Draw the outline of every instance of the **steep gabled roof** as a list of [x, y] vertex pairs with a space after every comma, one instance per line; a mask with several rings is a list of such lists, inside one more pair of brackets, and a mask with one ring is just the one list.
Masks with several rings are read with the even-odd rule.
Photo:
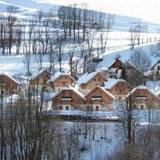
[[104, 88], [107, 89], [111, 89], [120, 82], [127, 83], [130, 87], [130, 84], [124, 80], [122, 79], [116, 79], [110, 78], [110, 80], [109, 78], [107, 82], [104, 82]]
[[93, 72], [89, 73], [86, 73], [81, 76], [78, 80], [77, 83], [78, 85], [85, 84], [89, 82], [91, 80], [96, 76], [99, 75], [105, 80], [105, 78], [98, 72]]
[[134, 88], [126, 97], [128, 97], [132, 95], [138, 90], [146, 90], [153, 95], [153, 96], [158, 98], [159, 99], [156, 94], [154, 94], [151, 90], [146, 87], [146, 86], [141, 85], [139, 86]]
[[125, 63], [123, 59], [119, 58], [114, 59], [116, 60], [107, 68], [111, 68], [118, 62], [120, 62], [121, 66], [122, 65]]
[[9, 74], [6, 72], [0, 72], [0, 76], [5, 76], [12, 80], [13, 81], [17, 84], [19, 84], [19, 82]]
[[54, 99], [64, 91], [72, 91], [77, 95], [79, 96], [77, 97], [83, 98], [81, 99], [85, 100], [85, 98], [83, 94], [81, 93], [75, 88], [69, 85], [68, 86], [63, 88], [61, 91], [54, 95], [52, 99]]
[[30, 80], [34, 80], [35, 79], [44, 72], [48, 72], [49, 74], [48, 69], [44, 68], [42, 69], [37, 72], [36, 72], [33, 74], [32, 75], [30, 78]]
[[131, 66], [133, 68], [140, 73], [144, 74], [131, 62], [126, 60], [124, 60], [125, 62], [125, 66], [127, 64]]
[[106, 90], [102, 87], [101, 86], [97, 86], [93, 89], [85, 96], [86, 98], [97, 89], [99, 89], [113, 99], [115, 99], [115, 95], [114, 97], [110, 92]]
[[74, 78], [70, 76], [70, 74], [62, 72], [56, 72], [47, 82], [47, 83], [54, 82], [57, 80], [62, 76], [68, 76], [74, 81], [76, 80], [72, 79]]
[[152, 69], [159, 63], [160, 65], [160, 60], [156, 60], [158, 61], [150, 67], [150, 70], [154, 70]]

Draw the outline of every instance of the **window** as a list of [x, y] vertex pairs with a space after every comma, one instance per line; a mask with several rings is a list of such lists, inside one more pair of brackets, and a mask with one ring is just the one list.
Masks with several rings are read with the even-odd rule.
[[96, 111], [99, 111], [99, 106], [96, 106]]
[[133, 108], [136, 109], [138, 107], [135, 105], [133, 105]]
[[59, 110], [63, 110], [63, 106], [59, 106], [58, 108]]
[[88, 106], [86, 106], [86, 110], [89, 111], [90, 109], [90, 107]]
[[160, 66], [158, 66], [158, 70], [160, 70]]
[[69, 110], [69, 106], [66, 106], [66, 110]]
[[141, 105], [140, 108], [143, 109], [144, 109], [144, 105]]

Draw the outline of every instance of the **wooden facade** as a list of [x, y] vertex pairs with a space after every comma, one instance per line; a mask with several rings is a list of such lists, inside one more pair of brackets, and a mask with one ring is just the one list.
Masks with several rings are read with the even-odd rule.
[[0, 74], [0, 88], [1, 92], [5, 92], [14, 93], [17, 91], [19, 84], [14, 78], [7, 74], [2, 74], [4, 73]]
[[85, 99], [83, 95], [77, 91], [74, 90], [74, 89], [67, 87], [65, 88], [58, 93], [54, 98], [53, 96], [52, 105], [54, 109], [63, 110], [68, 110], [79, 109], [83, 109], [85, 103]]
[[41, 86], [45, 85], [45, 83], [49, 80], [50, 76], [50, 74], [47, 69], [42, 69], [44, 70], [41, 70], [37, 73], [34, 75], [33, 74], [30, 80], [30, 85], [33, 86], [41, 85]]
[[48, 89], [51, 88], [55, 90], [57, 92], [61, 91], [63, 88], [69, 85], [74, 86], [75, 80], [68, 74], [63, 74], [59, 75], [59, 76], [55, 78], [53, 76], [53, 80], [52, 77], [47, 83], [47, 87]]
[[131, 90], [133, 88], [131, 86], [127, 81], [123, 80], [117, 80], [117, 82], [110, 88], [105, 89], [115, 96], [119, 98], [122, 97], [126, 96]]
[[160, 106], [160, 98], [151, 92], [148, 88], [144, 87], [136, 87], [138, 88], [134, 88], [130, 93], [131, 94], [128, 94], [127, 98], [132, 104], [134, 108], [142, 108], [140, 109], [147, 108], [159, 108]]
[[116, 98], [103, 88], [98, 86], [97, 86], [92, 90], [85, 96], [86, 100], [86, 102], [85, 103], [88, 110], [92, 110], [96, 111], [103, 110], [112, 110], [113, 108], [112, 103], [113, 105], [113, 100]]
[[104, 81], [106, 80], [104, 76], [103, 77], [101, 73], [98, 73], [96, 74], [92, 77], [87, 82], [81, 83], [79, 87], [80, 91], [84, 94], [86, 94], [93, 89], [98, 85], [100, 86], [103, 85]]

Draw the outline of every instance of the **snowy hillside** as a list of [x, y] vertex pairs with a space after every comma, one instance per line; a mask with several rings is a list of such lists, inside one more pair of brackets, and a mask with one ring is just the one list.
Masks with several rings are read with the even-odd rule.
[[[27, 70], [26, 67], [26, 57], [23, 55], [19, 55], [15, 56], [0, 56], [0, 71], [9, 73], [12, 75], [25, 75]], [[134, 51], [133, 51], [130, 49], [123, 49], [125, 50], [113, 51], [107, 52], [103, 54], [103, 60], [99, 63], [97, 65], [96, 69], [99, 70], [103, 68], [107, 68], [108, 67], [114, 62], [115, 58], [115, 57], [119, 56], [124, 60], [129, 60]], [[147, 54], [151, 61], [151, 66], [157, 62], [157, 58], [152, 55], [154, 54], [152, 54], [156, 49], [156, 44], [154, 43], [152, 44], [139, 46], [139, 47], [136, 48], [141, 48], [145, 54]], [[34, 72], [39, 69], [39, 56], [37, 55], [32, 55], [31, 58], [31, 68], [32, 72]], [[69, 59], [66, 57], [63, 61], [62, 66], [63, 70], [69, 72]], [[44, 55], [43, 58], [43, 62], [42, 66], [45, 67], [49, 67], [50, 64], [49, 57], [48, 55]], [[54, 62], [56, 63], [56, 70], [58, 70], [59, 65], [58, 67], [58, 62]], [[78, 59], [78, 56], [77, 57]]]
[[[103, 54], [103, 58], [102, 62], [101, 62], [97, 65], [97, 69], [106, 68], [110, 66], [114, 61], [117, 56], [124, 60], [128, 61], [133, 53], [134, 53], [134, 50], [129, 49], [125, 49], [125, 50], [114, 51], [113, 53], [113, 51], [109, 52]], [[153, 52], [154, 52], [156, 48], [156, 44], [155, 43], [151, 43], [153, 44], [142, 45], [138, 47], [135, 48], [138, 49], [142, 49], [143, 52], [150, 58], [151, 62], [151, 66], [157, 62], [157, 58], [153, 56]]]
[[[60, 6], [54, 4], [50, 4], [46, 2], [41, 3], [41, 2], [34, 0], [15, 0], [11, 2], [10, 0], [0, 0], [0, 9], [1, 13], [5, 13], [6, 12], [6, 8], [10, 6], [14, 6], [18, 8], [18, 16], [22, 18], [27, 18], [31, 16], [34, 16], [38, 10], [42, 10], [44, 12], [53, 12], [51, 13], [57, 14], [57, 11]], [[153, 33], [158, 33], [160, 25], [154, 23], [143, 21], [142, 19], [134, 17], [130, 17], [122, 15], [119, 15], [115, 14], [114, 24], [113, 26], [113, 30], [118, 31], [128, 31], [133, 24], [139, 22], [143, 22], [144, 28], [145, 28], [144, 32]]]

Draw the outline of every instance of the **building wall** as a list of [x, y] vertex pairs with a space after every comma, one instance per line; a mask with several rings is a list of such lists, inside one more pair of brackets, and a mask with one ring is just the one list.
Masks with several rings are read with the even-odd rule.
[[44, 85], [46, 81], [47, 82], [49, 79], [49, 73], [46, 71], [43, 72], [34, 79], [32, 80], [30, 80], [30, 84], [33, 85]]
[[[52, 101], [53, 107], [59, 108], [57, 107], [60, 106], [70, 106], [76, 109], [77, 107], [78, 109], [82, 107], [80, 106], [83, 106], [85, 102], [84, 101], [81, 97], [76, 94], [71, 90], [64, 90], [60, 92], [58, 96], [55, 97]], [[62, 100], [63, 97], [69, 97], [72, 99], [70, 100]]]
[[132, 88], [126, 83], [124, 82], [120, 82], [116, 84], [112, 89], [108, 89], [109, 93], [110, 92], [115, 96], [124, 96], [128, 94], [130, 89]]
[[[95, 110], [95, 106], [100, 106], [101, 111], [102, 109], [102, 107], [104, 111], [104, 108], [111, 110], [112, 108], [113, 99], [108, 95], [106, 94], [101, 90], [97, 88], [92, 92], [90, 93], [86, 96], [86, 106], [90, 106], [91, 107]], [[99, 100], [95, 100], [91, 99], [94, 97], [98, 97], [97, 96], [102, 98]]]
[[[133, 104], [137, 106], [139, 106], [139, 108], [147, 108], [150, 107], [148, 108], [160, 107], [160, 99], [155, 95], [151, 94], [148, 90], [142, 89], [140, 90], [136, 90], [132, 96], [131, 96], [133, 100]], [[142, 107], [141, 106], [141, 105], [145, 105]]]
[[89, 81], [87, 81], [89, 82], [85, 84], [81, 84], [80, 87], [82, 89], [86, 89], [90, 90], [94, 88], [98, 85], [100, 85], [100, 86], [104, 83], [105, 79], [101, 76], [98, 74], [96, 76]]
[[160, 79], [160, 64], [158, 63], [154, 66], [153, 71], [153, 79], [155, 80]]
[[46, 86], [53, 88], [53, 90], [54, 88], [56, 92], [58, 92], [62, 90], [65, 86], [70, 85], [74, 85], [74, 80], [69, 76], [64, 76], [66, 75], [62, 76], [53, 82], [52, 82]]
[[18, 86], [18, 84], [7, 76], [3, 75], [0, 75], [0, 90], [11, 92], [13, 92], [13, 93], [17, 90]]

